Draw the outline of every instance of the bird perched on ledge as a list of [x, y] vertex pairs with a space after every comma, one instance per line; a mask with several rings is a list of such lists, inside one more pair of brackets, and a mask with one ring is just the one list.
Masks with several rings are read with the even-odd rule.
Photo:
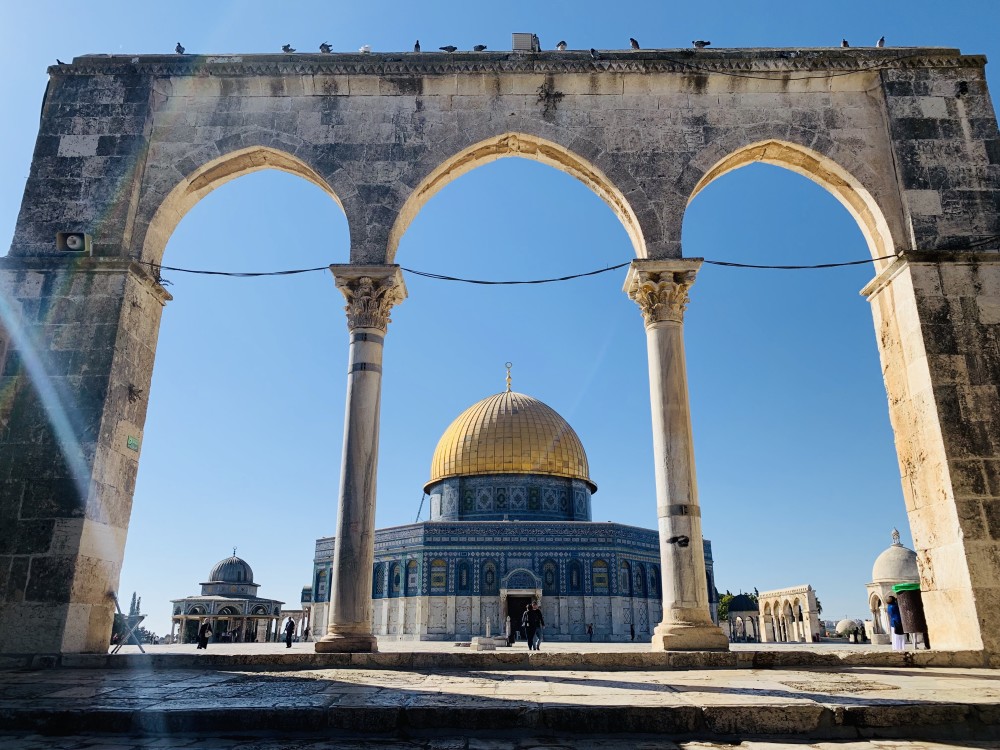
[[703, 49], [711, 45], [711, 41], [701, 40], [694, 40], [692, 43], [694, 48], [699, 49]]
[[183, 55], [185, 52], [185, 48], [180, 44], [182, 43], [178, 42], [175, 48], [175, 53]]
[[846, 48], [850, 46], [849, 42], [848, 42], [847, 38], [842, 39], [841, 46], [842, 48]]
[[602, 58], [600, 56], [596, 49], [592, 48], [590, 50], [590, 54], [593, 60], [598, 60]]
[[885, 44], [885, 37], [884, 35], [880, 37], [875, 46], [878, 48], [884, 48]]
[[567, 49], [567, 45], [566, 41], [559, 41], [556, 45], [556, 49], [559, 51], [564, 51]]
[[421, 52], [421, 49], [419, 40], [416, 40], [413, 47], [413, 53], [417, 53]]
[[284, 44], [281, 49], [282, 49], [282, 52], [287, 53], [293, 53], [297, 50], [293, 49], [290, 44]]
[[630, 38], [629, 41], [630, 41], [631, 49], [635, 50], [639, 50], [640, 46], [638, 42], [635, 38]]
[[478, 44], [473, 47], [473, 51], [477, 52], [481, 52], [486, 50], [488, 45]]
[[329, 43], [323, 42], [319, 47], [321, 53], [328, 54], [332, 52], [332, 48]]
[[455, 52], [458, 48], [453, 45], [447, 45], [445, 46], [439, 47], [439, 50], [449, 53]]

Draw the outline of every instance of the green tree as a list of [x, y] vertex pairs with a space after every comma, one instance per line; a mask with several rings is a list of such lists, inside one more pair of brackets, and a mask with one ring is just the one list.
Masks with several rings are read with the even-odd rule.
[[726, 593], [719, 597], [718, 610], [718, 617], [720, 622], [728, 620], [729, 612], [729, 606], [734, 596], [728, 589]]

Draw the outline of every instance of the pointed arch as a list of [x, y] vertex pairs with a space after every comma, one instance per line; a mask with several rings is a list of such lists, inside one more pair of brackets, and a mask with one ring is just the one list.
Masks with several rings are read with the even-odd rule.
[[647, 257], [644, 235], [635, 211], [621, 190], [595, 165], [570, 149], [541, 137], [520, 132], [509, 132], [479, 142], [458, 152], [433, 169], [416, 187], [400, 209], [389, 235], [385, 263], [394, 263], [399, 243], [412, 221], [427, 202], [448, 183], [481, 165], [501, 158], [518, 157], [533, 159], [565, 172], [581, 181], [609, 205], [624, 226], [638, 258]]
[[187, 212], [205, 196], [222, 185], [241, 176], [267, 169], [282, 171], [302, 178], [315, 185], [328, 194], [343, 212], [344, 206], [340, 198], [323, 178], [303, 160], [286, 152], [268, 146], [256, 145], [227, 153], [204, 163], [178, 182], [158, 206], [145, 233], [140, 257], [144, 260], [157, 263], [161, 262], [164, 250], [171, 235]]
[[[769, 139], [738, 148], [716, 162], [698, 180], [688, 198], [688, 203], [712, 182], [723, 175], [752, 163], [761, 162], [784, 168], [804, 176], [823, 187], [841, 203], [856, 221], [867, 243], [872, 257], [877, 258], [895, 254], [897, 244], [894, 240], [885, 215], [873, 195], [859, 179], [833, 159], [813, 149], [788, 141]], [[879, 270], [891, 261], [882, 261], [876, 265]]]

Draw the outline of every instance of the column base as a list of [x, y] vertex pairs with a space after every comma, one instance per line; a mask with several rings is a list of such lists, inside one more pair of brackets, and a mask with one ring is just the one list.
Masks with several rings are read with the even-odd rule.
[[721, 629], [713, 624], [667, 623], [660, 623], [654, 630], [651, 641], [652, 651], [728, 651], [730, 646], [728, 638]]
[[377, 639], [372, 635], [362, 635], [328, 635], [319, 640], [314, 642], [315, 652], [320, 653], [373, 653], [378, 652]]

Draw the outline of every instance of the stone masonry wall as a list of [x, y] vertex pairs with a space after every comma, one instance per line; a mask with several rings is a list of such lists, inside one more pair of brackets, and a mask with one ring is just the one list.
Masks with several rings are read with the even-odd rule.
[[106, 651], [114, 606], [107, 592], [116, 591], [130, 513], [160, 314], [166, 294], [125, 262], [88, 260], [73, 264], [0, 258], [0, 297], [4, 305], [0, 329], [14, 344], [0, 380], [0, 653], [30, 650], [42, 652]]

